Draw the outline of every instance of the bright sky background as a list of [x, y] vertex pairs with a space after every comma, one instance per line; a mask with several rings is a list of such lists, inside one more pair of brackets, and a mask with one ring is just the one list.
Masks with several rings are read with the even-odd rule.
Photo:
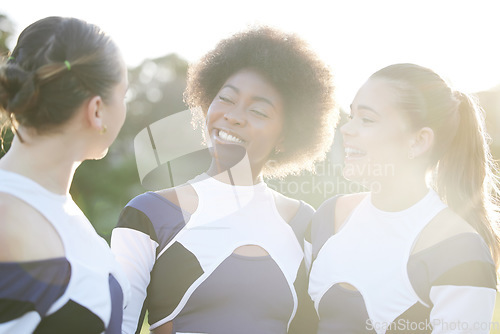
[[371, 73], [389, 64], [400, 62], [412, 62], [432, 68], [448, 79], [458, 88], [468, 92], [484, 90], [500, 85], [500, 0], [335, 0], [329, 1], [305, 0], [252, 0], [245, 2], [234, 0], [156, 0], [125, 1], [103, 0], [62, 1], [58, 0], [11, 0], [2, 2], [0, 13], [4, 13], [15, 23], [17, 35], [26, 26], [36, 20], [51, 15], [74, 16], [98, 25], [112, 36], [121, 48], [129, 66], [138, 66], [144, 59], [158, 57], [175, 52], [189, 61], [195, 61], [222, 39], [250, 24], [264, 23], [291, 32], [295, 32], [307, 40], [326, 62], [332, 67], [336, 80], [338, 99], [343, 108], [348, 107], [356, 91]]

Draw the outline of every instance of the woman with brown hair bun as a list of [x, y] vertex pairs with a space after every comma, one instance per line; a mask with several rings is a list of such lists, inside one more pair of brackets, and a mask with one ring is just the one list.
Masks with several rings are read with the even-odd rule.
[[69, 191], [75, 170], [83, 160], [103, 158], [125, 120], [126, 107], [124, 99], [127, 88], [127, 70], [120, 53], [113, 41], [96, 26], [74, 18], [48, 17], [31, 24], [20, 35], [16, 46], [5, 64], [0, 66], [0, 114], [12, 128], [15, 135], [10, 149], [0, 161], [0, 333], [121, 333], [122, 310], [128, 299], [128, 281], [115, 260], [105, 240], [99, 237], [90, 223], [71, 198]]

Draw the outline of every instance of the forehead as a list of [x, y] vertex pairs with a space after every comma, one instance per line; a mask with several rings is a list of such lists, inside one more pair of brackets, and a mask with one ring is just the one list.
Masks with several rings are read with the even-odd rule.
[[225, 82], [222, 87], [223, 88], [227, 87], [234, 88], [242, 92], [247, 92], [254, 95], [259, 96], [266, 97], [270, 97], [281, 100], [281, 95], [275, 87], [269, 81], [265, 76], [254, 70], [250, 69], [243, 69], [236, 72], [229, 77]]
[[360, 107], [365, 106], [375, 110], [379, 113], [383, 114], [397, 112], [398, 92], [394, 85], [398, 83], [384, 79], [369, 79], [358, 91], [353, 101], [352, 108], [356, 109]]

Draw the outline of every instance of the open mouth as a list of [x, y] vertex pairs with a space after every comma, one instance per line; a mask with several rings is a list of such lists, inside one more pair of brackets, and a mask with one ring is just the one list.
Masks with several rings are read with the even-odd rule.
[[246, 142], [244, 140], [240, 138], [223, 130], [218, 130], [217, 135], [218, 139], [219, 138], [223, 141], [230, 143], [238, 144], [242, 144]]
[[349, 147], [345, 147], [345, 157], [347, 160], [351, 160], [360, 159], [366, 156], [366, 152], [363, 151], [355, 148]]

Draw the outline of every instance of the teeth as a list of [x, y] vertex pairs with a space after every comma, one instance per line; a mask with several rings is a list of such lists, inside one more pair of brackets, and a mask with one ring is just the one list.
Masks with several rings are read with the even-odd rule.
[[348, 155], [363, 155], [366, 153], [362, 151], [354, 148], [346, 147], [345, 149], [345, 153]]
[[240, 145], [244, 141], [222, 130], [220, 130], [219, 133], [219, 137], [224, 140], [230, 142], [239, 143]]

